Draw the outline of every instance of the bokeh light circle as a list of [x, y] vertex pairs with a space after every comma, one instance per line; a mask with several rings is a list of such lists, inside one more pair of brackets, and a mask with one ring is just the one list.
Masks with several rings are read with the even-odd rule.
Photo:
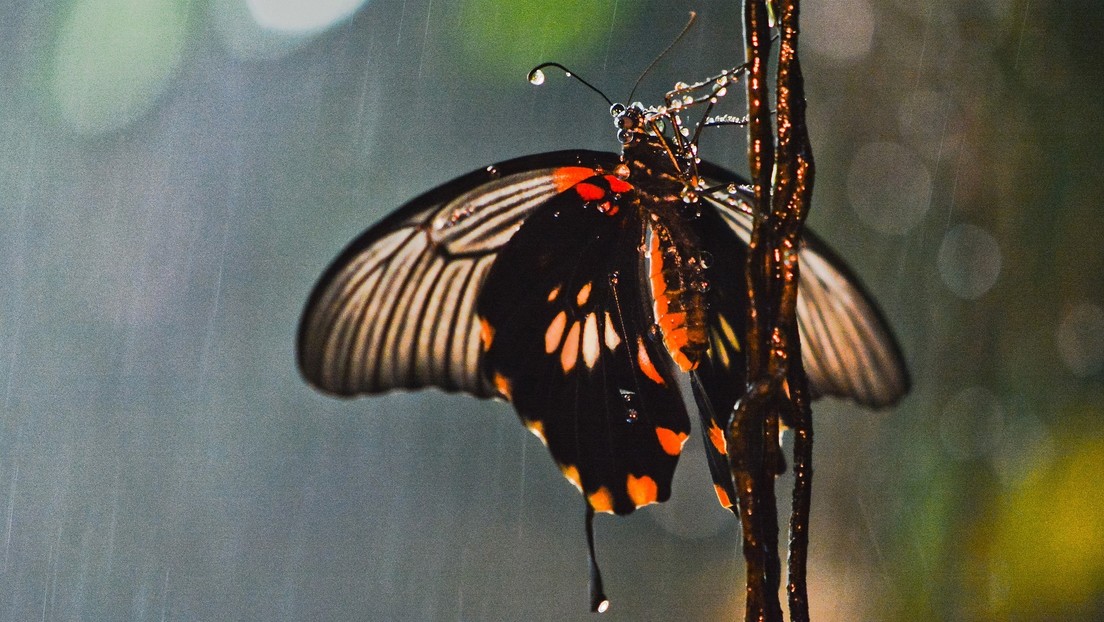
[[1087, 377], [1100, 372], [1104, 367], [1104, 309], [1094, 303], [1082, 302], [1072, 307], [1060, 321], [1056, 336], [1058, 349], [1061, 359], [1070, 371], [1077, 377]]
[[1002, 257], [999, 245], [994, 237], [979, 227], [968, 224], [959, 224], [945, 234], [937, 256], [938, 269], [943, 283], [958, 297], [971, 300], [978, 298], [991, 289], [997, 281], [1001, 269]]
[[352, 16], [367, 0], [245, 0], [248, 8], [256, 23], [263, 28], [276, 31], [292, 33], [307, 33], [323, 30]]
[[932, 179], [927, 167], [917, 155], [899, 144], [887, 142], [872, 142], [861, 147], [852, 160], [848, 176], [848, 195], [854, 209], [864, 223], [881, 232], [892, 234], [905, 234], [920, 222], [930, 206]]
[[943, 447], [948, 454], [957, 459], [964, 460], [986, 456], [1001, 444], [1003, 430], [1005, 422], [1005, 412], [997, 396], [983, 387], [970, 387], [958, 392], [947, 402], [940, 417], [939, 432]]
[[105, 133], [123, 128], [147, 112], [168, 87], [170, 79], [183, 60], [189, 31], [188, 4], [177, 0], [77, 0], [64, 20], [58, 35], [54, 52], [51, 80], [52, 92], [63, 120], [79, 132], [87, 134]]
[[870, 52], [872, 46], [875, 23], [873, 12], [867, 0], [828, 0], [802, 6], [801, 16], [802, 32], [801, 41], [804, 47], [828, 58], [840, 61], [848, 61], [859, 60]]

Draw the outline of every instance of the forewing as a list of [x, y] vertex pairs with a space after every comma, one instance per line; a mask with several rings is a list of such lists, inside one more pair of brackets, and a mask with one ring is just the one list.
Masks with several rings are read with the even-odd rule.
[[303, 314], [298, 335], [298, 363], [303, 376], [318, 389], [341, 396], [434, 386], [450, 391], [463, 391], [484, 397], [496, 394], [481, 372], [482, 355], [475, 305], [482, 283], [499, 250], [511, 238], [532, 211], [593, 170], [616, 163], [615, 155], [596, 152], [570, 151], [537, 155], [504, 162], [472, 173], [422, 195], [361, 235], [336, 259], [314, 288]]
[[689, 422], [665, 353], [650, 331], [652, 323], [641, 294], [640, 275], [643, 220], [628, 195], [615, 197], [605, 179], [597, 178], [559, 196], [536, 210], [499, 254], [479, 298], [478, 312], [484, 322], [485, 372], [490, 383], [512, 402], [524, 424], [544, 441], [565, 476], [577, 486], [595, 511], [624, 514], [646, 504], [668, 499], [675, 464], [689, 432]]

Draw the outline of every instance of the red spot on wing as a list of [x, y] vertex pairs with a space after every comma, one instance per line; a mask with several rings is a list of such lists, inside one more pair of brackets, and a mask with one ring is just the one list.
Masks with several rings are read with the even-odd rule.
[[561, 167], [554, 170], [552, 174], [552, 179], [557, 191], [562, 192], [566, 191], [580, 182], [596, 175], [598, 173], [594, 169], [583, 167]]
[[605, 195], [605, 191], [600, 187], [593, 184], [582, 182], [584, 183], [579, 183], [574, 186], [575, 190], [584, 201], [596, 201], [602, 199]]
[[629, 183], [613, 175], [604, 175], [605, 178], [609, 184], [611, 191], [617, 194], [621, 194], [629, 191], [633, 189], [633, 186]]

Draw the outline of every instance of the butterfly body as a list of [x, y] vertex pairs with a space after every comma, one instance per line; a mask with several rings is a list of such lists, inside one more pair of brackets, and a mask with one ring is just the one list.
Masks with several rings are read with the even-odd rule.
[[[545, 444], [564, 477], [583, 494], [589, 512], [625, 513], [670, 498], [674, 469], [692, 430], [686, 405], [678, 390], [679, 372], [691, 372], [707, 457], [719, 502], [730, 508], [735, 498], [723, 430], [746, 381], [742, 340], [748, 304], [744, 278], [753, 199], [741, 177], [697, 159], [696, 137], [683, 130], [676, 106], [647, 110], [636, 104], [612, 108], [622, 154], [570, 150], [520, 158], [478, 170], [418, 197], [356, 239], [320, 278], [304, 312], [298, 343], [299, 367], [309, 383], [328, 393], [347, 396], [430, 386], [510, 401], [524, 425]], [[844, 263], [810, 232], [801, 251], [798, 315], [805, 365], [814, 395], [839, 395], [873, 407], [893, 404], [907, 391], [909, 382], [901, 353], [877, 307]], [[723, 84], [724, 74], [688, 89]], [[667, 103], [678, 101], [685, 88], [668, 93]]]

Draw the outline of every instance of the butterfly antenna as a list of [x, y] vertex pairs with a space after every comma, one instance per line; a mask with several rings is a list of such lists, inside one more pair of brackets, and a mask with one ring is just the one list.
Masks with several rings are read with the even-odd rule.
[[696, 12], [691, 11], [687, 22], [683, 29], [676, 37], [645, 69], [640, 75], [636, 81], [626, 101], [631, 102], [635, 91], [642, 81], [660, 60], [665, 56], [680, 42], [690, 29], [696, 19]]
[[547, 62], [539, 65], [531, 70], [528, 75], [528, 81], [534, 85], [541, 85], [545, 80], [545, 75], [543, 69], [549, 67], [554, 67], [563, 71], [567, 77], [573, 78], [602, 97], [611, 107], [614, 103], [600, 90], [566, 67], [556, 62]]

